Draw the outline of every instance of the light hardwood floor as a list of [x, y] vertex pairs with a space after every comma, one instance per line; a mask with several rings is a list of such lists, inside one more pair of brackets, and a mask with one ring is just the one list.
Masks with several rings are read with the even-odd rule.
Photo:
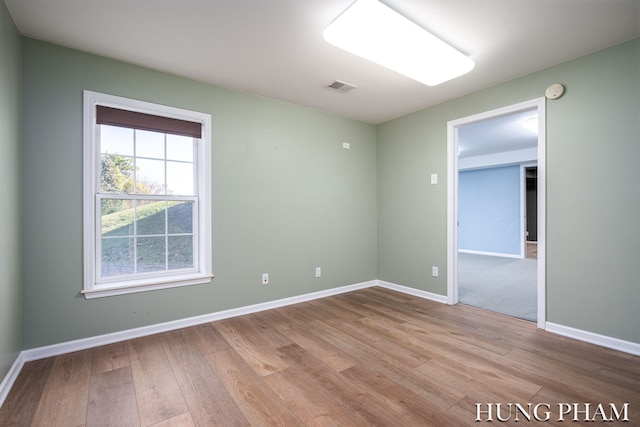
[[557, 424], [557, 403], [606, 403], [620, 408], [628, 402], [629, 425], [640, 425], [640, 358], [537, 330], [534, 324], [462, 305], [448, 306], [380, 288], [370, 288], [341, 295], [27, 363], [0, 411], [0, 426], [269, 426], [452, 426], [476, 425], [476, 403], [504, 403], [550, 403], [552, 418], [540, 425], [580, 425], [569, 421]]

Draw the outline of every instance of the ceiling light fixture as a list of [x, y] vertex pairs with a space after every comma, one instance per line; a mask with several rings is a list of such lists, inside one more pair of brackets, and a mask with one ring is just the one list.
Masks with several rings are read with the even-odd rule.
[[325, 40], [333, 45], [404, 75], [428, 86], [434, 86], [462, 75], [472, 70], [475, 64], [473, 60], [377, 0], [357, 0], [331, 23], [324, 31], [323, 35]]

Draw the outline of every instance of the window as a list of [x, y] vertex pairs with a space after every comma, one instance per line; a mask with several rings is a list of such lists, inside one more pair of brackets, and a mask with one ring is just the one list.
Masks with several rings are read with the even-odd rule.
[[210, 115], [103, 94], [84, 91], [84, 294], [87, 299], [164, 288], [208, 283], [212, 279], [210, 212]]

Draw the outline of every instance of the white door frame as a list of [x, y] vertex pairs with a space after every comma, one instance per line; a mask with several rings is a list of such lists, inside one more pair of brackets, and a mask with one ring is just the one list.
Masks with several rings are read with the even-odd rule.
[[458, 128], [464, 125], [522, 111], [536, 109], [538, 113], [538, 160], [538, 192], [537, 196], [538, 232], [537, 297], [537, 327], [544, 329], [546, 325], [546, 183], [546, 108], [545, 97], [531, 100], [447, 122], [447, 153], [448, 157], [447, 178], [448, 189], [447, 202], [447, 304], [458, 304], [458, 271], [457, 267], [458, 241]]

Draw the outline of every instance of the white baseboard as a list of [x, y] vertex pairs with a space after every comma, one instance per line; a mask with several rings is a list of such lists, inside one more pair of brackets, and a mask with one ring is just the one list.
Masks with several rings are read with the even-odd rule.
[[415, 296], [439, 302], [446, 303], [446, 297], [428, 292], [379, 280], [370, 281], [301, 295], [238, 308], [221, 311], [132, 329], [45, 346], [26, 350], [21, 353], [24, 362], [32, 361], [127, 340], [188, 327], [210, 322], [258, 312], [331, 296], [375, 286], [379, 286]]
[[546, 322], [545, 330], [549, 332], [564, 336], [578, 340], [587, 342], [604, 347], [640, 356], [640, 344], [590, 332], [569, 327], [550, 322]]
[[[193, 326], [205, 323], [286, 306], [371, 287], [378, 286], [447, 305], [447, 297], [437, 294], [380, 280], [373, 280], [365, 282], [257, 304], [183, 319], [86, 338], [22, 351], [18, 356], [8, 373], [0, 384], [0, 405], [1, 407], [22, 368], [24, 363], [36, 360], [122, 341]], [[545, 329], [550, 332], [636, 355], [640, 355], [640, 344], [626, 341], [547, 322]]]
[[210, 322], [286, 306], [371, 287], [378, 286], [430, 300], [446, 304], [446, 297], [436, 294], [384, 281], [373, 280], [360, 283], [267, 302], [173, 321], [86, 338], [25, 350], [21, 352], [0, 385], [0, 406], [2, 405], [22, 368], [25, 362], [37, 360], [127, 340], [188, 327]]
[[397, 291], [403, 293], [422, 298], [445, 304], [447, 304], [447, 297], [442, 295], [420, 290], [413, 288], [384, 281], [378, 280], [376, 282], [377, 286]]
[[[581, 341], [587, 342], [604, 347], [635, 355], [640, 355], [640, 344], [594, 333], [573, 328], [557, 324], [550, 322], [546, 322], [544, 329], [549, 332], [564, 336]], [[429, 292], [418, 290], [413, 288], [379, 280], [375, 281], [378, 286], [445, 304], [447, 304], [447, 297]]]
[[25, 361], [22, 351], [16, 359], [0, 384], [0, 406], [1, 408], [19, 374], [24, 366]]
[[61, 343], [26, 350], [21, 353], [25, 362], [36, 360], [109, 344], [122, 341], [193, 326], [214, 321], [258, 312], [317, 299], [365, 288], [375, 286], [378, 281], [370, 281], [301, 295], [218, 312], [137, 328]]

